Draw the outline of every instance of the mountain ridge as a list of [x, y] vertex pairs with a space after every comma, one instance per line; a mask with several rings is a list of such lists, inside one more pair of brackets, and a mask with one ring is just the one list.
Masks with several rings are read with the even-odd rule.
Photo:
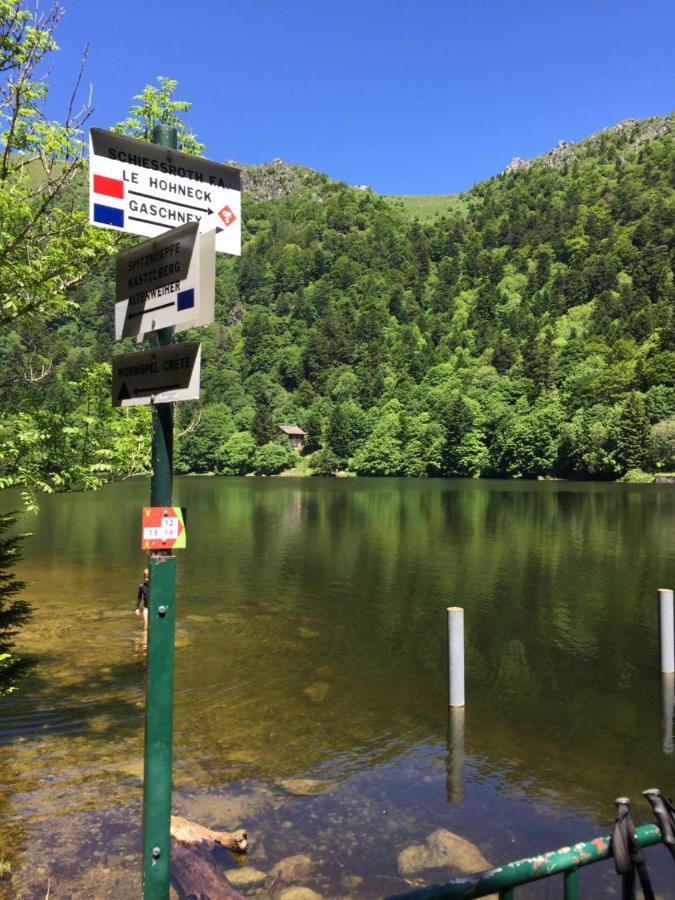
[[[625, 142], [627, 153], [634, 152], [646, 143], [666, 134], [675, 134], [675, 111], [664, 116], [641, 119], [628, 118], [591, 134], [577, 142], [560, 140], [556, 147], [529, 159], [516, 157], [500, 172], [478, 181], [465, 190], [454, 194], [413, 194], [409, 195], [376, 193], [422, 219], [461, 207], [461, 202], [471, 191], [492, 178], [528, 169], [537, 164], [558, 168], [576, 161], [586, 151], [609, 137], [617, 137]], [[232, 160], [224, 162], [241, 169], [243, 192], [256, 201], [275, 200], [298, 192], [309, 186], [331, 183], [346, 184], [312, 168], [277, 157], [270, 161], [259, 163], [244, 163]], [[365, 185], [348, 185], [355, 190], [371, 190]]]
[[599, 143], [606, 137], [613, 135], [626, 139], [628, 152], [633, 152], [639, 149], [643, 144], [669, 133], [675, 133], [675, 111], [664, 116], [641, 119], [628, 118], [612, 126], [606, 127], [577, 142], [561, 139], [554, 148], [528, 160], [516, 156], [505, 168], [501, 175], [528, 168], [537, 163], [541, 163], [552, 168], [558, 168], [579, 158], [578, 151]]

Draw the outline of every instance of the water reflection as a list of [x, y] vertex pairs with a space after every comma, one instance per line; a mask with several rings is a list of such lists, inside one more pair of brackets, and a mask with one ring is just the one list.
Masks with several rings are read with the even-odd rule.
[[675, 673], [662, 673], [662, 721], [663, 725], [662, 736], [663, 753], [667, 755], [672, 755], [674, 750], [675, 745], [673, 731], [673, 727], [675, 707]]
[[447, 774], [446, 787], [448, 803], [463, 803], [464, 797], [465, 737], [464, 739], [465, 707], [448, 707], [448, 743]]
[[136, 662], [136, 666], [138, 673], [141, 678], [145, 678], [147, 670], [147, 656], [148, 634], [147, 629], [142, 629], [135, 637], [133, 641], [134, 653], [134, 658]]

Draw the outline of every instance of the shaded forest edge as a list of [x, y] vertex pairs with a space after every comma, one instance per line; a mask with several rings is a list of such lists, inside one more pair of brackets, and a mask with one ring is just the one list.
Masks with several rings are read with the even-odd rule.
[[[176, 405], [176, 469], [178, 473], [273, 474], [290, 469], [298, 474], [349, 473], [380, 476], [539, 477], [646, 480], [675, 468], [675, 341], [672, 270], [674, 190], [673, 116], [625, 124], [590, 137], [554, 166], [546, 157], [473, 186], [448, 213], [423, 222], [409, 219], [398, 203], [306, 170], [270, 200], [244, 194], [242, 258], [217, 257], [216, 324], [180, 337], [203, 341], [202, 400]], [[109, 395], [110, 360], [114, 353], [134, 349], [132, 341], [113, 343], [114, 271], [112, 257], [93, 258], [90, 271], [72, 292], [74, 306], [47, 321], [23, 319], [0, 331], [0, 357], [5, 378], [0, 404], [1, 475], [11, 481], [12, 467], [20, 464], [44, 484], [57, 489], [83, 488], [149, 470], [149, 409], [112, 410]], [[280, 422], [298, 425], [308, 433], [302, 457], [294, 454], [275, 428]], [[86, 207], [86, 182], [82, 175], [59, 202]], [[138, 241], [123, 237], [117, 249]]]

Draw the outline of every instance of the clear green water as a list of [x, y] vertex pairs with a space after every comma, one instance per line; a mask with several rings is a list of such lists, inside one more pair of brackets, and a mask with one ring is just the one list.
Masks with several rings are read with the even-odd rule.
[[[313, 858], [312, 874], [302, 882], [324, 896], [381, 896], [407, 889], [396, 868], [399, 851], [441, 827], [463, 835], [495, 864], [608, 832], [618, 794], [633, 796], [636, 820], [649, 820], [639, 791], [653, 785], [675, 791], [672, 733], [664, 734], [663, 688], [659, 670], [656, 589], [675, 582], [675, 490], [653, 486], [443, 481], [186, 478], [176, 482], [175, 499], [188, 508], [189, 548], [179, 555], [175, 722], [175, 810], [210, 827], [247, 826], [252, 842], [249, 864], [267, 873], [282, 858], [302, 852]], [[0, 859], [11, 863], [12, 876], [0, 881], [6, 897], [102, 897], [135, 897], [139, 892], [145, 652], [133, 608], [144, 557], [139, 548], [139, 511], [149, 495], [147, 482], [137, 480], [89, 494], [45, 497], [20, 569], [36, 613], [20, 644], [39, 661], [20, 693], [0, 702]], [[462, 746], [449, 735], [446, 684], [446, 608], [465, 606], [467, 642], [467, 695]], [[675, 869], [661, 846], [647, 854], [662, 897], [675, 897]], [[584, 897], [614, 894], [618, 879], [606, 864], [583, 872]], [[524, 891], [523, 896], [561, 896], [558, 879]], [[447, 870], [411, 876], [445, 880], [457, 873]], [[236, 865], [224, 851], [222, 865]]]

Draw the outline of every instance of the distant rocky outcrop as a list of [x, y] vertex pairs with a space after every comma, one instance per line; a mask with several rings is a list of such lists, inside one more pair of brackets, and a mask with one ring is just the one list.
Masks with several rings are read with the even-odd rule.
[[227, 160], [227, 164], [235, 166], [241, 170], [242, 184], [244, 194], [261, 201], [275, 200], [283, 196], [296, 193], [311, 184], [326, 181], [326, 177], [307, 167], [287, 162], [278, 157], [269, 162], [258, 164], [247, 164]]
[[511, 163], [503, 170], [503, 174], [507, 174], [521, 169], [528, 169], [532, 163], [519, 157], [514, 157]]
[[561, 139], [555, 148], [534, 160], [525, 160], [519, 157], [514, 158], [504, 171], [503, 174], [523, 169], [529, 169], [535, 161], [540, 161], [552, 168], [557, 168], [577, 158], [573, 143]]
[[604, 129], [588, 138], [588, 142], [599, 142], [603, 135], [614, 133], [629, 138], [628, 149], [637, 150], [641, 144], [651, 141], [666, 134], [675, 132], [675, 112], [665, 117], [644, 120], [626, 119], [614, 126]]
[[556, 147], [541, 156], [528, 160], [517, 157], [502, 171], [503, 175], [530, 168], [534, 163], [539, 162], [552, 168], [559, 168], [578, 159], [583, 149], [600, 144], [605, 137], [612, 135], [617, 135], [626, 141], [626, 152], [634, 152], [643, 144], [669, 133], [675, 133], [675, 112], [665, 117], [643, 120], [627, 119], [614, 126], [603, 129], [577, 144], [563, 140], [559, 141]]

